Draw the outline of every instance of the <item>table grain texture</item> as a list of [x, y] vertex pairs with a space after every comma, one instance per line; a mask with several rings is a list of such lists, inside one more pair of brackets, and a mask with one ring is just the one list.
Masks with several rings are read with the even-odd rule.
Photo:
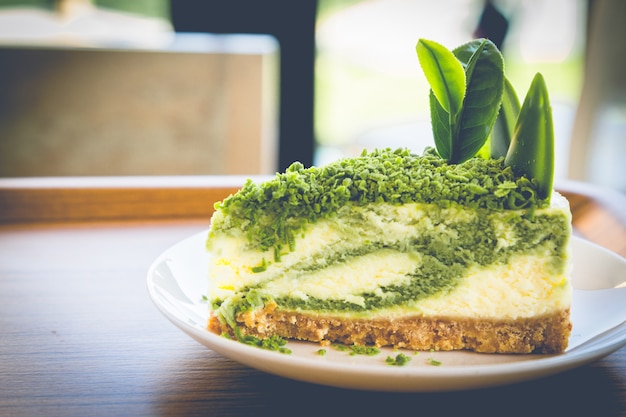
[[[182, 239], [207, 228], [214, 200], [223, 198], [242, 184], [241, 179], [214, 177], [190, 181], [176, 180], [164, 186], [155, 186], [158, 180], [100, 183], [88, 180], [36, 181], [0, 181], [0, 417], [27, 416], [330, 416], [435, 416], [456, 415], [509, 416], [626, 416], [626, 347], [587, 366], [542, 379], [495, 388], [445, 393], [385, 393], [340, 389], [284, 379], [243, 366], [200, 345], [167, 321], [150, 301], [146, 287], [147, 269], [159, 254]], [[571, 202], [575, 233], [626, 257], [626, 197], [619, 193], [575, 183], [565, 183], [561, 189]]]

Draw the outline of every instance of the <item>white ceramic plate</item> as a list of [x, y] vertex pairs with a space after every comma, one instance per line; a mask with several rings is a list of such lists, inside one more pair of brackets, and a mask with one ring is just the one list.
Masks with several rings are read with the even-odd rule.
[[[199, 233], [182, 241], [165, 251], [150, 267], [147, 280], [149, 295], [159, 310], [174, 324], [203, 345], [235, 361], [266, 372], [297, 380], [338, 387], [367, 390], [420, 392], [471, 389], [519, 382], [553, 374], [589, 363], [612, 353], [626, 344], [626, 288], [612, 289], [626, 281], [626, 260], [591, 243], [577, 238], [573, 242], [574, 260], [573, 283], [575, 288], [572, 310], [573, 330], [569, 347], [565, 353], [557, 355], [499, 355], [464, 352], [403, 352], [412, 359], [407, 365], [401, 367], [388, 365], [384, 360], [389, 356], [394, 357], [400, 352], [381, 348], [381, 353], [373, 356], [353, 355], [328, 347], [324, 356], [318, 354], [320, 344], [290, 341], [287, 346], [293, 351], [290, 355], [253, 347], [215, 335], [205, 329], [208, 318], [208, 304], [201, 299], [207, 288], [208, 257], [204, 249], [205, 233]], [[442, 365], [434, 367], [432, 360], [439, 361]]]

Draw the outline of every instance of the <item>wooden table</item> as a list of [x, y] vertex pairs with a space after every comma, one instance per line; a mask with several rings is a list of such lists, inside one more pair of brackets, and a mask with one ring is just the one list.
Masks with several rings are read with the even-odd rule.
[[[161, 252], [183, 238], [207, 228], [213, 201], [227, 196], [244, 182], [238, 177], [154, 178], [92, 179], [0, 180], [0, 295], [0, 416], [139, 416], [338, 415], [353, 416], [444, 415], [477, 415], [626, 416], [626, 347], [590, 365], [544, 379], [490, 389], [450, 393], [416, 394], [361, 392], [302, 383], [259, 372], [225, 358], [195, 342], [171, 324], [153, 306], [146, 292], [146, 269]], [[577, 183], [565, 183], [560, 186], [572, 203], [575, 232], [626, 257], [626, 196]]]

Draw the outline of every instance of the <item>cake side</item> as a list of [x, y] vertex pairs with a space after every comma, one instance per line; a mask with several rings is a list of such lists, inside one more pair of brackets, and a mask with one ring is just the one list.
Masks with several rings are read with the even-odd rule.
[[[489, 302], [482, 311], [492, 308], [492, 314], [511, 315], [505, 308], [513, 309], [515, 315], [538, 314], [530, 300], [534, 297], [541, 299], [567, 285], [569, 270], [569, 212], [566, 200], [556, 194], [551, 207], [534, 211], [532, 220], [527, 218], [524, 212], [496, 212], [455, 208], [441, 208], [428, 204], [415, 203], [396, 206], [378, 203], [360, 207], [347, 206], [335, 218], [322, 220], [311, 225], [294, 239], [295, 251], [284, 254], [279, 262], [265, 260], [264, 252], [246, 248], [246, 241], [229, 236], [224, 236], [211, 255], [210, 297], [216, 311], [227, 314], [246, 308], [250, 298], [237, 298], [237, 293], [254, 294], [254, 298], [271, 300], [284, 309], [344, 312], [353, 315], [391, 314], [396, 306], [402, 306], [401, 315], [409, 308], [421, 314], [438, 313], [437, 299], [446, 296], [444, 304], [448, 313], [473, 314], [473, 304]], [[495, 308], [498, 301], [503, 302], [504, 308]]]

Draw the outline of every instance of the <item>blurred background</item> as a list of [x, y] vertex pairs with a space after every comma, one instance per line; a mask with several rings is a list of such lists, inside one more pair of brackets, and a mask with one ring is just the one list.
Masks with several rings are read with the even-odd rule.
[[306, 165], [321, 165], [342, 157], [358, 155], [364, 148], [407, 147], [421, 154], [425, 146], [433, 146], [427, 99], [429, 90], [414, 51], [418, 38], [433, 39], [451, 48], [479, 36], [491, 38], [503, 51], [506, 73], [522, 100], [535, 73], [542, 72], [549, 88], [555, 122], [557, 179], [575, 179], [626, 191], [626, 51], [625, 42], [626, 2], [615, 0], [325, 0], [210, 0], [0, 0], [0, 176], [273, 174], [298, 159]]

